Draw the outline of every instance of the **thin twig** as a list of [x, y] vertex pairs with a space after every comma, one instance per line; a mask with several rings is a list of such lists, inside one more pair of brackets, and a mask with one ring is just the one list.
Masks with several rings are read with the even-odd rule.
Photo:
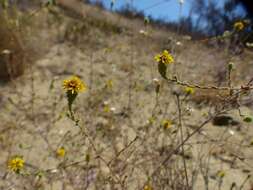
[[[180, 98], [178, 94], [176, 94], [177, 103], [178, 113], [179, 126], [180, 132], [181, 143], [183, 143], [184, 140], [182, 139], [184, 139], [183, 132], [182, 120], [181, 105]], [[187, 171], [186, 161], [184, 156], [185, 154], [184, 148], [184, 144], [182, 144], [181, 149], [182, 147], [182, 152], [183, 156], [182, 157], [184, 166], [184, 170], [186, 179], [187, 189], [189, 189], [189, 183]]]
[[253, 85], [237, 87], [231, 87], [233, 88], [227, 87], [220, 87], [212, 85], [213, 86], [203, 86], [196, 84], [191, 83], [191, 84], [187, 82], [178, 80], [179, 79], [175, 76], [172, 78], [166, 78], [167, 82], [171, 82], [175, 83], [179, 85], [188, 87], [201, 89], [206, 90], [211, 89], [215, 90], [219, 90], [223, 91], [222, 90], [226, 91], [226, 90], [228, 91], [233, 90], [237, 91], [242, 90], [240, 91], [245, 90], [253, 90]]
[[[174, 150], [171, 150], [171, 151], [167, 156], [156, 168], [152, 173], [150, 177], [152, 179], [157, 173], [158, 172], [159, 172], [162, 167], [166, 165], [166, 164], [170, 159], [174, 153], [178, 151], [182, 146], [183, 145], [193, 136], [197, 133], [208, 123], [215, 117], [218, 115], [223, 113], [227, 111], [228, 110], [223, 110], [221, 111], [216, 113], [215, 115], [211, 116], [206, 120], [197, 128], [184, 139]], [[146, 181], [144, 184], [145, 184], [148, 182]]]

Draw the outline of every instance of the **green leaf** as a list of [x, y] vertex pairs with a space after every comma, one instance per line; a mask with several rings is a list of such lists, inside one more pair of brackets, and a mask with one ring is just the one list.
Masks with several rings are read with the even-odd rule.
[[167, 79], [166, 73], [167, 69], [167, 66], [163, 63], [161, 61], [158, 65], [158, 70], [161, 76], [165, 79]]
[[70, 113], [72, 110], [72, 105], [78, 94], [76, 92], [72, 93], [73, 92], [69, 90], [68, 92], [67, 90], [67, 97], [69, 109]]
[[54, 89], [54, 87], [55, 79], [53, 79], [50, 84], [49, 89], [50, 91]]
[[243, 121], [247, 123], [251, 123], [253, 120], [253, 118], [251, 116], [248, 116], [244, 117]]
[[52, 6], [56, 5], [56, 4], [55, 0], [49, 0], [46, 2], [46, 6]]

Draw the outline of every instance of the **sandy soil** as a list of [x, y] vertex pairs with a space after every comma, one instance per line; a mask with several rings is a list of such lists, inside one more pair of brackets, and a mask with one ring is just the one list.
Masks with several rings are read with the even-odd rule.
[[[220, 189], [231, 189], [234, 183], [235, 189], [252, 190], [253, 154], [252, 148], [253, 134], [253, 125], [243, 122], [236, 108], [225, 113], [237, 121], [237, 125], [215, 126], [210, 122], [200, 131], [189, 139], [184, 147], [185, 154], [178, 150], [154, 177], [153, 172], [180, 141], [177, 104], [174, 92], [181, 93], [183, 116], [183, 128], [185, 137], [193, 131], [207, 119], [209, 113], [214, 113], [215, 106], [222, 103], [216, 93], [199, 91], [189, 97], [185, 97], [182, 87], [166, 83], [159, 75], [153, 56], [166, 48], [173, 48], [176, 61], [174, 65], [170, 66], [168, 75], [175, 74], [182, 80], [202, 84], [226, 85], [226, 58], [222, 49], [212, 48], [201, 42], [186, 40], [183, 36], [161, 29], [149, 26], [145, 27], [141, 20], [124, 20], [123, 25], [116, 15], [111, 15], [114, 19], [112, 23], [90, 18], [82, 21], [59, 12], [60, 21], [55, 21], [53, 16], [46, 17], [47, 23], [42, 26], [40, 34], [34, 35], [33, 47], [35, 51], [44, 50], [37, 60], [29, 64], [24, 75], [11, 82], [2, 84], [0, 88], [0, 148], [0, 189], [44, 189], [48, 190], [75, 189], [143, 189], [143, 185], [150, 179], [153, 189], [173, 189], [168, 185], [178, 180], [184, 181], [182, 158], [185, 158], [189, 176], [195, 176], [189, 181], [194, 184], [192, 189], [206, 189], [205, 182], [209, 183], [209, 189]], [[85, 93], [79, 94], [74, 105], [74, 110], [80, 121], [81, 130], [67, 116], [67, 102], [62, 86], [62, 80], [76, 74], [87, 84], [88, 89]], [[235, 86], [252, 77], [252, 53], [247, 50], [244, 54], [233, 58], [236, 68], [232, 76]], [[19, 176], [8, 171], [6, 163], [12, 155], [21, 155], [25, 158], [27, 176]], [[252, 115], [252, 104], [248, 103], [241, 106], [242, 114]], [[55, 153], [58, 148], [63, 146], [66, 150], [66, 157], [58, 158]], [[165, 131], [161, 124], [166, 118], [173, 121], [171, 128]], [[160, 94], [156, 96], [154, 78], [158, 78], [161, 83]], [[140, 29], [148, 32], [148, 36], [141, 34]], [[220, 177], [219, 171], [225, 172], [224, 177]], [[46, 13], [42, 12], [36, 17], [43, 17]], [[91, 161], [84, 161], [88, 154]], [[81, 161], [73, 166], [67, 165]], [[40, 170], [41, 176], [35, 175]], [[249, 102], [248, 97], [243, 102]]]

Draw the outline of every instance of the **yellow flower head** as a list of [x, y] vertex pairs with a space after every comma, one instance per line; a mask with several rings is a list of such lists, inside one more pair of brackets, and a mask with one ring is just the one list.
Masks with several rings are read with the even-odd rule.
[[154, 57], [155, 61], [159, 63], [168, 64], [174, 63], [174, 59], [172, 55], [166, 50], [164, 50], [163, 53], [159, 54]]
[[239, 22], [235, 22], [233, 27], [235, 27], [233, 28], [237, 31], [240, 31], [244, 29], [244, 23], [241, 21], [237, 21]]
[[12, 171], [18, 173], [19, 173], [19, 172], [24, 166], [24, 162], [23, 158], [19, 156], [16, 156], [14, 157], [8, 161], [8, 168]]
[[150, 185], [145, 185], [143, 190], [153, 190], [152, 186]]
[[171, 121], [166, 119], [167, 120], [163, 120], [162, 123], [162, 127], [165, 129], [170, 129], [172, 126], [172, 122]]
[[113, 81], [111, 79], [106, 81], [106, 86], [108, 89], [112, 89], [113, 87]]
[[195, 91], [194, 88], [189, 87], [185, 87], [184, 91], [186, 92], [184, 93], [191, 95], [192, 93], [193, 95]]
[[66, 148], [63, 147], [59, 148], [56, 152], [57, 156], [60, 157], [64, 157], [66, 153], [65, 149]]
[[67, 91], [71, 92], [72, 94], [76, 94], [85, 90], [86, 90], [86, 85], [76, 76], [74, 76], [69, 79], [64, 80], [63, 83], [63, 89], [65, 89]]
[[221, 170], [217, 172], [217, 176], [220, 178], [222, 178], [226, 175], [225, 172], [226, 171]]
[[110, 111], [110, 106], [109, 105], [105, 105], [103, 109], [103, 110], [105, 113], [109, 113]]

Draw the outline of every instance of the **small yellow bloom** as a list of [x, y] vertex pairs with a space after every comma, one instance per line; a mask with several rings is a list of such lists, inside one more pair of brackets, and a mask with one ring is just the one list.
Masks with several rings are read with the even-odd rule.
[[148, 121], [148, 124], [154, 124], [156, 119], [154, 117], [150, 117], [147, 121]]
[[244, 29], [244, 23], [240, 21], [236, 22], [235, 22], [233, 27], [235, 27], [233, 28], [237, 31], [240, 31]]
[[19, 173], [20, 170], [24, 167], [24, 163], [25, 163], [22, 157], [18, 156], [16, 156], [14, 157], [8, 161], [8, 168], [12, 171], [18, 173]]
[[64, 157], [66, 153], [65, 149], [62, 147], [60, 148], [56, 151], [57, 156], [60, 157]]
[[86, 86], [81, 80], [81, 79], [76, 76], [74, 76], [69, 79], [64, 80], [63, 83], [63, 89], [65, 89], [67, 91], [71, 92], [72, 94], [76, 94], [80, 92], [85, 91], [87, 87]]
[[185, 87], [184, 91], [186, 92], [184, 93], [191, 95], [192, 93], [193, 95], [195, 91], [194, 88], [189, 87]]
[[217, 175], [219, 178], [223, 178], [225, 175], [225, 171], [221, 170], [219, 171], [218, 171]]
[[145, 185], [143, 190], [152, 190], [154, 189], [150, 186], [152, 185]]
[[172, 126], [172, 122], [169, 120], [163, 120], [162, 123], [162, 127], [165, 129], [170, 129]]
[[164, 50], [162, 54], [159, 54], [154, 57], [155, 61], [159, 63], [168, 64], [174, 63], [174, 59], [172, 55], [166, 50]]
[[113, 87], [113, 81], [111, 79], [106, 81], [106, 86], [108, 89], [112, 89]]
[[109, 105], [105, 105], [103, 110], [105, 113], [109, 113], [110, 111], [110, 106]]

